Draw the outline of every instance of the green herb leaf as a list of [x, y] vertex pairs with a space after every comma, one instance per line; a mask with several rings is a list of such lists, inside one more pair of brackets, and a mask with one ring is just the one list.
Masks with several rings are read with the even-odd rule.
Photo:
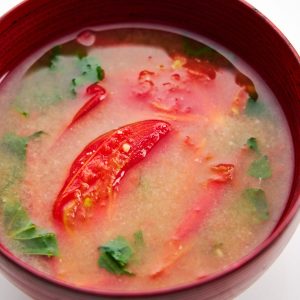
[[98, 265], [102, 268], [106, 269], [108, 272], [119, 275], [134, 275], [126, 269], [127, 266], [131, 258], [132, 258], [133, 252], [129, 244], [124, 237], [120, 236], [104, 245], [100, 247], [100, 257], [98, 261]]
[[61, 54], [61, 46], [55, 46], [51, 51], [50, 55], [50, 59], [49, 68], [53, 70], [55, 70], [57, 67], [59, 61], [59, 57]]
[[44, 133], [43, 131], [39, 131], [29, 136], [19, 136], [14, 133], [9, 133], [5, 134], [2, 140], [1, 144], [10, 152], [17, 156], [19, 159], [24, 161], [26, 157], [27, 146], [29, 142], [30, 141], [34, 139], [38, 138]]
[[264, 221], [268, 220], [270, 215], [269, 213], [269, 209], [265, 193], [262, 189], [258, 189], [251, 188], [247, 189], [243, 192], [243, 197], [251, 204], [254, 209], [255, 213], [258, 217], [260, 220]]
[[2, 140], [2, 145], [5, 146], [8, 151], [16, 155], [19, 159], [24, 160], [25, 160], [26, 155], [26, 151], [28, 143], [28, 137], [25, 137], [19, 136], [13, 133], [8, 133], [6, 134], [5, 134]]
[[80, 75], [76, 77], [71, 80], [71, 90], [74, 95], [77, 91], [77, 87], [84, 85], [84, 84], [97, 82], [103, 80], [105, 75], [104, 71], [97, 61], [94, 57], [90, 57], [84, 56], [78, 58], [78, 66], [80, 73]]
[[252, 98], [249, 98], [247, 102], [247, 104], [245, 110], [246, 115], [250, 117], [259, 116], [265, 113], [266, 112], [265, 105], [260, 101], [258, 101]]
[[43, 131], [38, 131], [34, 133], [28, 137], [29, 140], [33, 140], [38, 138], [45, 134], [47, 134]]
[[262, 179], [266, 179], [271, 177], [272, 175], [272, 173], [269, 161], [268, 156], [265, 155], [260, 158], [254, 161], [250, 166], [248, 170], [248, 175], [257, 178]]
[[143, 236], [143, 232], [140, 230], [134, 233], [134, 243], [136, 247], [140, 247], [145, 245], [144, 237]]
[[252, 137], [247, 140], [247, 144], [249, 148], [250, 149], [258, 153], [259, 151], [257, 141], [257, 139], [253, 137]]
[[6, 232], [10, 238], [18, 242], [22, 249], [23, 253], [30, 255], [57, 256], [58, 254], [58, 249], [57, 242], [55, 234], [45, 232], [36, 227], [30, 220], [25, 210], [23, 209], [18, 201], [5, 201], [4, 206], [4, 225]]
[[31, 233], [31, 236], [25, 237], [27, 236], [23, 236], [16, 238], [22, 245], [22, 249], [25, 254], [30, 255], [38, 255], [51, 257], [52, 256], [57, 256], [58, 254], [58, 248], [57, 244], [56, 235], [53, 233], [49, 233], [39, 232], [37, 229], [35, 233]]
[[103, 68], [101, 66], [97, 66], [96, 68], [97, 76], [98, 80], [101, 81], [104, 79], [105, 75]]
[[30, 116], [29, 112], [23, 110], [19, 108], [15, 108], [16, 111], [25, 118], [28, 118]]
[[108, 253], [117, 261], [118, 261], [121, 266], [125, 266], [128, 262], [132, 256], [133, 253], [128, 243], [125, 238], [120, 236], [116, 238], [116, 239], [109, 242], [105, 245], [101, 247], [101, 251]]
[[49, 68], [53, 70], [55, 70], [57, 67], [59, 61], [59, 57], [61, 54], [61, 46], [55, 46], [51, 51], [50, 55], [50, 59]]

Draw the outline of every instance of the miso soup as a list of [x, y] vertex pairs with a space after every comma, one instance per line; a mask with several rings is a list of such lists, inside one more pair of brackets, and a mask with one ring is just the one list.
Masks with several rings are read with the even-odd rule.
[[284, 209], [289, 194], [293, 170], [293, 151], [289, 128], [276, 98], [263, 81], [246, 63], [229, 51], [207, 39], [169, 30], [133, 28], [101, 29], [93, 31], [86, 31], [65, 38], [37, 51], [9, 74], [1, 84], [0, 99], [0, 206], [1, 242], [20, 259], [53, 278], [75, 286], [92, 288], [101, 291], [145, 291], [177, 286], [198, 281], [203, 277], [223, 271], [253, 251], [272, 232]]

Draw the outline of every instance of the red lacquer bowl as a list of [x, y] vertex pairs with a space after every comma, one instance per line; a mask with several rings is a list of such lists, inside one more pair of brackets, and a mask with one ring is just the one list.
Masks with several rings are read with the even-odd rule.
[[173, 299], [195, 300], [200, 299], [228, 299], [232, 298], [251, 285], [271, 264], [280, 253], [294, 231], [299, 221], [300, 189], [300, 74], [299, 57], [289, 43], [276, 28], [257, 11], [242, 1], [233, 0], [87, 0], [27, 0], [1, 19], [0, 26], [0, 78], [15, 67], [21, 60], [32, 52], [54, 40], [75, 31], [99, 25], [109, 25], [125, 23], [135, 23], [160, 24], [182, 29], [205, 36], [219, 43], [239, 55], [261, 75], [277, 96], [288, 120], [292, 133], [295, 151], [295, 167], [293, 183], [288, 203], [283, 215], [272, 234], [255, 251], [220, 274], [208, 276], [197, 283], [161, 291], [142, 293], [103, 293], [88, 289], [77, 288], [52, 279], [40, 273], [22, 262], [1, 245], [0, 263], [2, 272], [19, 288], [35, 299], [99, 299]]

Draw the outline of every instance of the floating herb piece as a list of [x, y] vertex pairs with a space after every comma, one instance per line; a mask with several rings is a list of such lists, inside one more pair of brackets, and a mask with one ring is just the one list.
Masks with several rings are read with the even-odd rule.
[[38, 131], [34, 133], [28, 137], [28, 139], [29, 141], [34, 139], [38, 138], [43, 135], [46, 134], [44, 131]]
[[28, 112], [23, 110], [19, 108], [15, 108], [16, 111], [25, 118], [28, 118], [30, 115]]
[[25, 210], [21, 206], [19, 202], [15, 201], [5, 201], [4, 206], [4, 225], [6, 232], [9, 237], [18, 242], [22, 249], [23, 253], [30, 255], [54, 256], [58, 256], [58, 248], [57, 244], [56, 235], [53, 233], [44, 232], [31, 222]]
[[264, 221], [268, 220], [270, 215], [269, 213], [269, 209], [265, 193], [262, 189], [258, 189], [250, 188], [244, 191], [242, 195], [252, 206], [254, 209], [256, 214], [260, 220]]
[[272, 173], [269, 161], [268, 156], [265, 155], [260, 158], [254, 161], [253, 161], [248, 170], [248, 175], [257, 178], [262, 179], [266, 179], [271, 177], [272, 175]]
[[265, 108], [264, 104], [260, 101], [258, 101], [252, 98], [249, 98], [246, 105], [245, 111], [246, 115], [251, 116], [259, 116], [265, 113]]
[[25, 117], [26, 118], [30, 117], [29, 116], [29, 113], [24, 111], [20, 113], [22, 114], [21, 115]]
[[249, 148], [250, 149], [258, 153], [259, 151], [257, 141], [257, 139], [253, 137], [249, 138], [247, 141], [247, 145]]
[[134, 233], [134, 243], [136, 247], [140, 247], [145, 245], [144, 237], [143, 236], [143, 232], [140, 230]]
[[78, 66], [80, 73], [80, 75], [76, 77], [71, 80], [71, 90], [73, 94], [76, 94], [77, 90], [78, 87], [84, 84], [89, 83], [94, 83], [103, 80], [105, 75], [104, 71], [95, 58], [93, 57], [83, 56], [85, 57], [78, 57]]
[[9, 151], [14, 154], [21, 160], [25, 160], [26, 156], [27, 146], [29, 142], [30, 141], [34, 139], [39, 138], [45, 132], [41, 131], [39, 131], [29, 136], [21, 136], [17, 135], [14, 133], [6, 133], [2, 139], [2, 146], [3, 146]]
[[2, 145], [6, 147], [8, 151], [9, 151], [17, 156], [19, 159], [24, 160], [25, 160], [26, 155], [26, 151], [28, 143], [28, 138], [26, 137], [19, 136], [13, 133], [9, 133], [5, 134], [2, 140]]
[[129, 244], [124, 237], [120, 236], [115, 239], [100, 247], [100, 257], [98, 261], [99, 267], [105, 269], [109, 272], [118, 275], [135, 275], [126, 269], [130, 260], [132, 258], [133, 252]]
[[0, 192], [0, 197], [6, 194], [9, 189], [13, 187], [13, 186], [21, 177], [20, 172], [22, 171], [16, 166], [12, 166], [4, 175], [1, 181]]
[[51, 50], [50, 55], [50, 59], [49, 68], [53, 70], [57, 69], [57, 66], [59, 61], [59, 57], [61, 54], [61, 46], [56, 46]]
[[104, 71], [101, 66], [97, 66], [96, 68], [97, 76], [98, 80], [101, 81], [104, 79], [105, 75]]

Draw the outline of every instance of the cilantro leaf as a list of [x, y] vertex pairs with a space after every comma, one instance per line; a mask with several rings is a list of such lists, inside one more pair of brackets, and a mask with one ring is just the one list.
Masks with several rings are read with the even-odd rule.
[[61, 46], [57, 45], [59, 46], [56, 46], [51, 50], [50, 55], [50, 59], [49, 68], [53, 70], [55, 70], [57, 67], [59, 61], [59, 57], [61, 54]]
[[271, 177], [272, 175], [272, 173], [268, 156], [265, 155], [260, 158], [254, 161], [253, 161], [248, 170], [248, 175], [257, 178], [262, 179], [266, 179]]
[[27, 111], [26, 111], [19, 107], [15, 107], [16, 112], [17, 112], [22, 116], [25, 118], [29, 118], [30, 117], [30, 113]]
[[266, 111], [265, 105], [260, 101], [258, 101], [255, 99], [250, 97], [247, 102], [245, 110], [246, 115], [250, 117], [257, 116], [259, 116], [265, 113]]
[[2, 145], [10, 152], [14, 154], [19, 158], [22, 160], [25, 160], [26, 155], [26, 151], [28, 142], [28, 138], [26, 137], [19, 136], [13, 133], [9, 133], [5, 134], [2, 140]]
[[26, 211], [21, 206], [18, 201], [4, 201], [4, 208], [3, 212], [4, 216], [4, 226], [5, 230], [9, 237], [16, 241], [20, 246], [23, 253], [30, 255], [57, 256], [58, 254], [58, 249], [56, 237], [54, 233], [45, 232], [38, 228], [30, 220]]
[[143, 236], [143, 232], [140, 230], [134, 233], [134, 243], [136, 247], [140, 247], [145, 245], [144, 237]]
[[77, 87], [81, 86], [87, 83], [92, 83], [97, 82], [103, 80], [105, 75], [104, 71], [95, 58], [93, 57], [83, 56], [85, 57], [78, 57], [78, 61], [77, 63], [80, 73], [80, 75], [76, 77], [71, 80], [71, 90], [73, 94], [77, 94]]
[[124, 237], [119, 236], [115, 239], [100, 247], [100, 256], [98, 262], [99, 267], [106, 269], [109, 272], [118, 275], [135, 275], [126, 269], [126, 268], [131, 258], [132, 258], [133, 252], [129, 244]]
[[3, 146], [10, 152], [17, 156], [20, 160], [24, 161], [26, 157], [26, 153], [28, 144], [31, 140], [38, 138], [45, 132], [41, 131], [38, 131], [29, 136], [21, 136], [17, 135], [14, 133], [8, 133], [3, 136], [1, 145]]
[[257, 139], [253, 137], [249, 138], [247, 141], [247, 145], [249, 148], [250, 149], [258, 153], [259, 151], [258, 146]]
[[100, 247], [103, 252], [109, 253], [116, 261], [118, 261], [121, 266], [125, 266], [128, 262], [132, 256], [133, 253], [130, 247], [128, 242], [124, 239], [126, 238], [120, 236], [116, 238], [116, 239], [109, 242], [105, 245]]
[[252, 206], [256, 214], [260, 220], [264, 221], [268, 220], [270, 215], [269, 210], [268, 204], [266, 198], [265, 192], [261, 189], [260, 189], [249, 188], [244, 191], [242, 195]]

